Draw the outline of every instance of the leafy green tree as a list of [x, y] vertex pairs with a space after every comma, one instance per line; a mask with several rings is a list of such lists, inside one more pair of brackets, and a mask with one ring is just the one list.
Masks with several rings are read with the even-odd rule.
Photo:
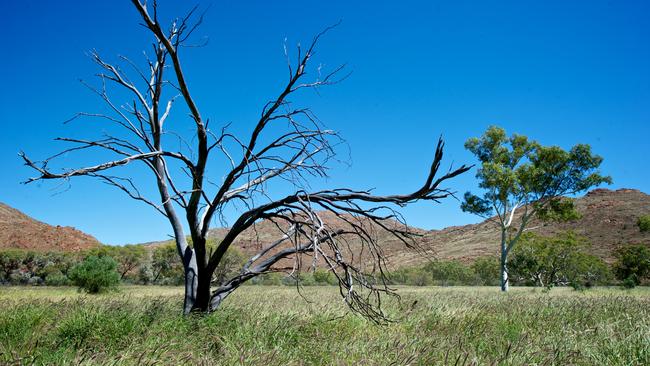
[[616, 261], [613, 266], [614, 271], [616, 278], [628, 284], [626, 287], [633, 287], [640, 284], [642, 280], [650, 277], [650, 250], [646, 245], [640, 244], [635, 245], [631, 245], [619, 248], [615, 253]]
[[221, 261], [214, 271], [213, 278], [214, 283], [220, 284], [230, 278], [234, 277], [241, 269], [247, 258], [245, 256], [240, 250], [234, 247], [230, 247], [226, 252], [223, 257]]
[[579, 288], [605, 283], [610, 277], [606, 264], [600, 259], [585, 252], [590, 245], [586, 239], [571, 232], [565, 232], [556, 236], [550, 237], [543, 236], [532, 233], [527, 233], [522, 236], [519, 244], [512, 252], [508, 264], [512, 280], [516, 283], [546, 287], [570, 285]]
[[567, 273], [569, 284], [571, 286], [575, 289], [589, 288], [595, 285], [605, 285], [611, 283], [613, 276], [609, 266], [601, 259], [595, 256], [586, 254], [578, 255]]
[[146, 253], [144, 246], [140, 245], [111, 246], [105, 245], [100, 247], [92, 249], [89, 253], [90, 255], [101, 256], [108, 256], [114, 259], [118, 265], [117, 270], [120, 275], [120, 280], [124, 280], [127, 276], [129, 274], [137, 275], [136, 269], [143, 263]]
[[440, 261], [435, 261], [427, 264], [424, 268], [430, 274], [432, 279], [436, 284], [444, 286], [465, 285], [473, 284], [475, 276], [471, 269], [467, 266], [460, 262], [455, 260], [442, 260]]
[[183, 265], [178, 256], [176, 246], [172, 241], [158, 246], [153, 249], [152, 262], [153, 282], [159, 284], [171, 284], [175, 285], [182, 284], [184, 279]]
[[89, 256], [82, 262], [73, 267], [70, 273], [69, 277], [72, 282], [81, 289], [89, 293], [99, 293], [115, 287], [119, 284], [120, 276], [117, 270], [117, 262], [109, 256]]
[[461, 207], [463, 211], [472, 213], [491, 220], [499, 227], [501, 232], [500, 247], [500, 279], [502, 291], [507, 291], [509, 284], [507, 263], [509, 253], [515, 246], [533, 218], [552, 220], [566, 220], [578, 217], [572, 201], [561, 196], [576, 194], [603, 183], [611, 183], [611, 178], [601, 175], [598, 169], [603, 159], [599, 156], [593, 155], [589, 145], [579, 144], [566, 151], [557, 146], [544, 146], [521, 135], [515, 134], [508, 138], [505, 129], [491, 125], [482, 137], [467, 140], [465, 147], [477, 157], [480, 163], [476, 176], [484, 193], [480, 196], [467, 192]]
[[481, 285], [495, 285], [498, 283], [499, 269], [499, 263], [498, 258], [494, 257], [480, 257], [475, 260], [470, 267], [474, 273], [476, 277], [477, 283]]
[[638, 227], [641, 232], [649, 232], [650, 230], [650, 215], [643, 215], [638, 218], [637, 223]]
[[10, 282], [12, 273], [16, 272], [22, 267], [24, 252], [19, 250], [11, 249], [0, 251], [0, 280], [3, 282]]

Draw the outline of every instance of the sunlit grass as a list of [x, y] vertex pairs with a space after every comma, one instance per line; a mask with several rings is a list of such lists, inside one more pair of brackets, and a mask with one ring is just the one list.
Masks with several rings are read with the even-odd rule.
[[334, 287], [306, 287], [299, 293], [292, 287], [247, 286], [233, 294], [219, 311], [208, 316], [180, 317], [182, 289], [169, 287], [148, 287], [128, 286], [117, 292], [92, 296], [77, 292], [74, 288], [10, 287], [0, 288], [0, 364], [225, 364], [276, 365], [295, 364], [458, 364], [583, 364], [634, 365], [650, 364], [650, 291], [645, 287], [626, 292], [617, 288], [602, 288], [581, 292], [561, 288], [549, 292], [528, 288], [515, 288], [508, 294], [500, 294], [496, 288], [459, 287], [439, 288], [398, 288], [402, 300], [389, 299], [384, 308], [395, 322], [382, 327], [348, 313]]

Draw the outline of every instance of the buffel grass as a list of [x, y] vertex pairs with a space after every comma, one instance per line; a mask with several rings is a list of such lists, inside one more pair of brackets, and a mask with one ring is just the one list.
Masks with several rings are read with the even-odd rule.
[[355, 365], [514, 365], [526, 364], [547, 365], [650, 365], [650, 289], [642, 288], [626, 291], [615, 288], [578, 292], [568, 289], [554, 289], [549, 292], [527, 288], [515, 288], [508, 294], [500, 294], [496, 288], [399, 288], [400, 300], [388, 299], [383, 306], [394, 322], [380, 326], [347, 312], [334, 287], [309, 287], [297, 292], [295, 288], [247, 286], [233, 294], [219, 311], [206, 316], [181, 317], [180, 313], [181, 289], [165, 287], [124, 287], [118, 292], [96, 295], [84, 295], [71, 288], [18, 287], [0, 288], [0, 364], [155, 365], [308, 365], [312, 364]]

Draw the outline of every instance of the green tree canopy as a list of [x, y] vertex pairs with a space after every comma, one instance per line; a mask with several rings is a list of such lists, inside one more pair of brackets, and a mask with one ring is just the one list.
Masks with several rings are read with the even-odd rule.
[[564, 198], [604, 183], [611, 183], [611, 178], [600, 173], [599, 168], [603, 160], [600, 156], [593, 154], [589, 145], [579, 143], [567, 151], [557, 146], [545, 146], [525, 136], [516, 134], [508, 137], [504, 129], [496, 126], [492, 126], [480, 137], [467, 140], [465, 147], [477, 157], [480, 163], [476, 176], [483, 191], [481, 195], [466, 192], [461, 210], [491, 219], [501, 228], [501, 282], [502, 290], [506, 291], [508, 286], [507, 264], [507, 255], [517, 242], [533, 217], [537, 215], [540, 219], [566, 220], [578, 217], [571, 200]]
[[593, 285], [606, 283], [611, 277], [608, 267], [601, 259], [585, 252], [591, 246], [587, 239], [569, 231], [556, 236], [548, 237], [532, 233], [527, 233], [523, 235], [520, 242], [513, 251], [508, 262], [511, 277], [515, 282], [527, 285], [541, 286], [549, 288], [560, 285], [571, 285], [575, 287], [589, 287]]
[[642, 244], [638, 244], [621, 247], [615, 252], [616, 260], [614, 264], [614, 272], [617, 278], [622, 281], [627, 281], [631, 284], [636, 285], [640, 284], [643, 279], [650, 277], [650, 248]]

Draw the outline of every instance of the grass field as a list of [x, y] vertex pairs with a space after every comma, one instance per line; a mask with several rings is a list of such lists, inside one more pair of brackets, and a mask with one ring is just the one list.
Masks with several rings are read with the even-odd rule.
[[379, 326], [346, 312], [334, 287], [307, 287], [300, 296], [293, 287], [248, 286], [231, 296], [220, 311], [209, 316], [184, 318], [180, 316], [181, 289], [165, 287], [123, 287], [119, 292], [93, 296], [78, 294], [74, 288], [0, 287], [0, 364], [91, 364], [176, 365], [181, 364], [258, 365], [341, 364], [370, 365], [440, 364], [459, 365], [482, 364], [515, 365], [526, 364], [549, 365], [650, 365], [650, 289], [642, 288], [626, 291], [614, 288], [578, 292], [568, 289], [554, 289], [548, 293], [537, 289], [515, 288], [507, 295], [499, 294], [496, 288], [400, 288], [401, 301], [389, 300], [384, 306], [395, 322], [385, 326]]

